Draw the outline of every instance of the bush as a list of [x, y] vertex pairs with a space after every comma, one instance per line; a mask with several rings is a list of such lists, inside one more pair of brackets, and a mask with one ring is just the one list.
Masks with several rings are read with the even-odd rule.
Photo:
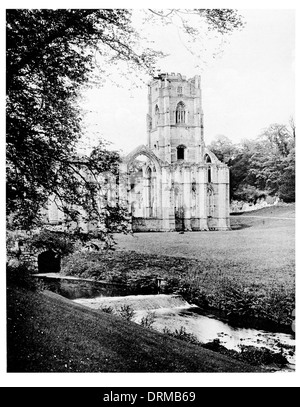
[[291, 290], [286, 290], [284, 286], [278, 285], [270, 288], [267, 292], [265, 297], [264, 302], [263, 316], [268, 319], [272, 320], [280, 324], [286, 324], [291, 325], [293, 321], [292, 315], [295, 308], [295, 293]]
[[114, 312], [114, 309], [110, 306], [104, 306], [106, 305], [102, 306], [99, 310], [106, 313], [111, 314], [115, 313]]
[[118, 311], [118, 315], [127, 320], [127, 321], [131, 321], [134, 317], [135, 312], [130, 305], [123, 305]]
[[220, 283], [217, 300], [217, 304], [219, 309], [225, 312], [228, 317], [233, 317], [256, 318], [260, 316], [261, 308], [262, 305], [260, 296], [258, 296], [254, 289], [250, 287], [245, 287], [241, 285], [227, 279], [223, 279]]
[[73, 253], [63, 259], [62, 266], [61, 270], [63, 274], [85, 278], [91, 278], [100, 279], [102, 278], [101, 263], [101, 254], [92, 252], [93, 253], [81, 251], [79, 252]]
[[166, 326], [163, 330], [163, 333], [172, 337], [192, 344], [201, 345], [201, 343], [196, 336], [196, 335], [187, 332], [185, 327], [181, 326], [179, 330], [176, 329], [174, 332], [171, 332]]
[[155, 321], [155, 313], [153, 312], [149, 312], [146, 316], [141, 319], [141, 326], [145, 327], [146, 328], [151, 328]]
[[281, 353], [275, 352], [263, 347], [262, 348], [258, 348], [251, 346], [245, 346], [241, 345], [241, 359], [246, 362], [253, 365], [268, 365], [273, 364], [280, 365], [284, 365], [288, 364], [288, 361]]
[[130, 288], [133, 293], [142, 294], [156, 294], [158, 290], [157, 281], [156, 275], [151, 272], [144, 272], [141, 270], [138, 275], [137, 273], [133, 276], [128, 277], [127, 282], [127, 283], [130, 287]]

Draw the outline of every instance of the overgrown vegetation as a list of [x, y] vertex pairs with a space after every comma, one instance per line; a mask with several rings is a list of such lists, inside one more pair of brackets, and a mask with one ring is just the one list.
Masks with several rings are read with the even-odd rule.
[[117, 314], [119, 315], [123, 318], [128, 321], [131, 321], [133, 319], [135, 312], [130, 305], [122, 305], [118, 311], [117, 309]]
[[155, 321], [156, 316], [155, 313], [156, 312], [148, 312], [146, 316], [142, 317], [141, 322], [140, 320], [140, 325], [146, 328], [151, 329]]
[[229, 138], [222, 136], [212, 142], [209, 147], [221, 161], [226, 163], [230, 169], [230, 193], [232, 200], [240, 200], [255, 203], [258, 199], [272, 197], [276, 196], [286, 202], [295, 202], [295, 124], [292, 117], [288, 126], [279, 123], [272, 124], [267, 128], [254, 140], [245, 140], [240, 144], [233, 144]]
[[231, 357], [241, 361], [246, 362], [254, 366], [265, 366], [274, 365], [280, 368], [288, 364], [288, 361], [284, 355], [280, 352], [274, 352], [267, 348], [263, 347], [246, 346], [244, 345], [241, 346], [241, 352], [235, 351], [222, 346], [219, 339], [214, 339], [214, 340], [205, 344], [201, 344], [202, 347], [225, 355], [231, 356]]
[[166, 335], [168, 335], [180, 340], [187, 342], [192, 344], [201, 345], [201, 344], [195, 335], [191, 333], [187, 332], [185, 327], [181, 326], [179, 330], [177, 328], [173, 333], [169, 328], [165, 327], [162, 332]]

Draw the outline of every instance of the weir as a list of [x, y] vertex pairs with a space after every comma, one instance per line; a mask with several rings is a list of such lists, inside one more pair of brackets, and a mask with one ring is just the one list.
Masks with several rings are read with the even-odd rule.
[[169, 294], [171, 295], [163, 294], [158, 294], [156, 295], [135, 295], [119, 297], [107, 297], [85, 298], [80, 298], [73, 300], [76, 302], [90, 307], [96, 309], [100, 309], [105, 306], [107, 307], [111, 307], [114, 309], [119, 309], [123, 306], [129, 306], [135, 311], [148, 311], [162, 309], [172, 309], [189, 308], [194, 307], [186, 301], [179, 295]]

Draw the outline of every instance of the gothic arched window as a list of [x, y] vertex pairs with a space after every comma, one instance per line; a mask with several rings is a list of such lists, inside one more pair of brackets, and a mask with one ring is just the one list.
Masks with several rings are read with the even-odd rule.
[[185, 106], [183, 102], [179, 102], [176, 109], [176, 124], [183, 123], [185, 123]]
[[212, 182], [211, 172], [211, 168], [210, 163], [211, 165], [211, 159], [209, 155], [207, 153], [204, 158], [205, 162], [205, 163], [209, 164], [207, 171], [207, 182], [210, 183]]

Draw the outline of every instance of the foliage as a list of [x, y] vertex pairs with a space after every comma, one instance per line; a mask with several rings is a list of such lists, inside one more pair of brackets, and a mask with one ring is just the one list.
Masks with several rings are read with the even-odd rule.
[[132, 275], [127, 275], [126, 283], [130, 286], [130, 290], [135, 293], [142, 294], [156, 294], [158, 290], [157, 283], [156, 275], [152, 272], [147, 270], [143, 272], [141, 269], [141, 271]]
[[296, 193], [295, 186], [295, 179], [296, 175], [295, 162], [296, 164], [295, 155], [295, 148], [292, 148], [287, 156], [283, 161], [283, 171], [280, 176], [278, 181], [279, 185], [278, 194], [280, 199], [286, 202], [295, 202]]
[[118, 315], [127, 320], [127, 321], [131, 321], [134, 318], [135, 312], [130, 305], [122, 305], [120, 309], [118, 310], [117, 311]]
[[254, 366], [259, 366], [274, 365], [283, 366], [289, 363], [286, 357], [282, 353], [278, 352], [271, 351], [270, 349], [264, 347], [260, 347], [241, 345], [239, 345], [241, 352], [229, 349], [223, 346], [218, 338], [217, 338], [212, 341], [201, 345], [203, 348], [211, 350], [231, 357], [250, 364]]
[[186, 32], [195, 36], [200, 35], [199, 27], [192, 26], [188, 18], [192, 15], [198, 16], [198, 22], [202, 20], [208, 25], [208, 29], [211, 30], [216, 31], [223, 35], [233, 31], [236, 29], [243, 27], [244, 23], [240, 15], [233, 9], [159, 9], [156, 10], [150, 9], [150, 12], [154, 14], [150, 17], [159, 16], [162, 20], [165, 20], [165, 24], [174, 23], [174, 19], [178, 17], [180, 18], [182, 25]]
[[107, 306], [103, 305], [100, 309], [100, 311], [104, 312], [108, 314], [112, 314], [114, 313], [114, 309], [110, 306]]
[[284, 321], [292, 327], [293, 317], [293, 312], [295, 309], [295, 290], [289, 289], [281, 284], [274, 285], [267, 290], [262, 309], [262, 313], [263, 317], [270, 320], [275, 321], [280, 324]]
[[227, 317], [233, 320], [242, 317], [244, 321], [254, 319], [262, 319], [280, 324], [292, 325], [292, 312], [295, 307], [295, 294], [290, 290], [285, 289], [282, 285], [278, 284], [271, 287], [263, 292], [255, 285], [249, 286], [236, 282], [232, 279], [228, 278], [223, 278], [219, 283], [217, 289], [218, 295], [211, 298], [210, 305], [226, 313]]
[[280, 353], [276, 353], [268, 349], [263, 347], [259, 348], [252, 346], [247, 346], [241, 345], [241, 359], [244, 361], [253, 365], [268, 365], [273, 364], [280, 365], [284, 365], [288, 364], [288, 359]]
[[219, 135], [215, 140], [213, 140], [209, 146], [210, 151], [212, 151], [217, 157], [220, 161], [229, 164], [238, 151], [237, 146], [235, 146], [229, 138], [223, 135]]
[[227, 137], [223, 136], [212, 142], [209, 148], [215, 153], [218, 158], [229, 166], [230, 170], [230, 193], [231, 199], [242, 200], [255, 203], [258, 199], [270, 196], [277, 196], [286, 202], [295, 202], [295, 127], [292, 121], [290, 128], [285, 125], [275, 123], [266, 128], [256, 140], [252, 141], [245, 141], [240, 145], [234, 145]]
[[8, 230], [6, 232], [6, 246], [7, 254], [11, 257], [19, 258], [20, 254], [21, 254], [20, 245], [22, 246], [27, 243], [27, 242], [30, 238], [29, 234], [23, 231], [18, 230], [14, 231]]
[[83, 278], [94, 278], [99, 280], [103, 279], [104, 273], [102, 272], [101, 261], [101, 254], [96, 252], [88, 252], [80, 251], [72, 254], [63, 259], [62, 266], [62, 273], [67, 272], [67, 275], [73, 276], [77, 276]]
[[64, 232], [57, 232], [45, 229], [43, 229], [37, 233], [33, 234], [32, 238], [29, 241], [30, 246], [36, 249], [41, 249], [46, 250], [51, 249], [63, 255], [67, 255], [73, 252], [75, 244], [75, 240], [71, 240], [70, 235]]
[[179, 330], [177, 329], [173, 332], [169, 329], [166, 326], [163, 330], [163, 333], [177, 339], [193, 344], [199, 345], [201, 344], [197, 338], [196, 335], [187, 332], [185, 327], [181, 326]]
[[29, 290], [34, 291], [38, 289], [37, 280], [32, 277], [32, 274], [28, 267], [26, 263], [15, 260], [8, 263], [6, 269], [7, 287], [15, 286], [25, 288]]
[[142, 318], [140, 323], [141, 325], [142, 326], [149, 329], [150, 328], [151, 328], [155, 321], [155, 317], [156, 317], [154, 312], [148, 312], [146, 316]]
[[[91, 222], [102, 220], [111, 209], [107, 207], [99, 214], [96, 195], [102, 191], [97, 176], [107, 171], [115, 172], [119, 157], [116, 152], [107, 151], [102, 142], [90, 156], [78, 157], [76, 151], [76, 144], [82, 135], [81, 122], [81, 114], [77, 104], [81, 89], [90, 80], [96, 66], [95, 51], [104, 59], [110, 59], [112, 64], [117, 60], [126, 61], [137, 68], [151, 71], [155, 55], [150, 49], [138, 53], [136, 45], [138, 37], [131, 24], [131, 12], [127, 10], [112, 9], [82, 10], [16, 9], [7, 11], [7, 121], [7, 213], [9, 217], [9, 227], [16, 228], [29, 229], [43, 221], [40, 210], [47, 204], [49, 197], [53, 198], [58, 207], [63, 210], [69, 223], [76, 222], [80, 214], [79, 208], [83, 208]], [[98, 237], [104, 237], [106, 231], [101, 230]], [[118, 220], [114, 210], [114, 221]], [[97, 66], [98, 72], [104, 74]]]

